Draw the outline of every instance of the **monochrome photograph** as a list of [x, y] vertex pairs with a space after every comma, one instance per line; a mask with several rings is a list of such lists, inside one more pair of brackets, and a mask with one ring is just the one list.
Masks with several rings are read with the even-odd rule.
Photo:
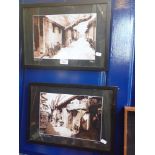
[[97, 14], [95, 13], [86, 13], [82, 14], [69, 14], [47, 15], [34, 15], [32, 16], [33, 26], [33, 56], [34, 60], [47, 59], [58, 59], [63, 60], [61, 59], [74, 60], [91, 60], [89, 61], [95, 60], [96, 46], [96, 28]]
[[60, 94], [54, 93], [40, 92], [40, 96], [39, 115], [39, 134], [56, 136], [72, 138], [77, 138], [85, 140], [96, 141], [100, 141], [101, 139], [102, 123], [103, 101], [103, 97], [101, 96], [76, 95], [68, 94]]

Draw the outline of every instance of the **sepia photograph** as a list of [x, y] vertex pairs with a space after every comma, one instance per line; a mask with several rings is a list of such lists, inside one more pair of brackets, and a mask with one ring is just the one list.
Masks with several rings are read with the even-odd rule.
[[109, 151], [113, 142], [112, 136], [114, 131], [114, 110], [116, 94], [116, 87], [85, 86], [81, 85], [75, 85], [47, 83], [30, 83], [30, 96], [29, 115], [28, 140], [33, 143], [37, 143], [45, 145], [61, 145], [71, 147], [75, 147], [89, 149], [93, 149], [103, 151]]
[[39, 117], [39, 134], [56, 136], [72, 138], [76, 138], [85, 140], [96, 141], [100, 141], [101, 139], [102, 122], [103, 98], [102, 96], [94, 96], [82, 95], [60, 94], [54, 93], [40, 92], [40, 96]]
[[33, 56], [34, 60], [47, 59], [58, 59], [63, 60], [61, 59], [72, 60], [88, 60], [93, 61], [95, 60], [96, 44], [96, 29], [97, 13], [85, 13], [83, 14], [70, 14], [48, 15], [34, 15], [32, 16], [33, 24]]
[[110, 32], [110, 6], [105, 3], [95, 4], [95, 1], [91, 1], [91, 4], [86, 4], [88, 3], [81, 0], [81, 3], [76, 2], [76, 4], [66, 6], [66, 2], [64, 2], [65, 6], [61, 4], [59, 5], [47, 5], [41, 6], [35, 5], [29, 6], [31, 7], [24, 6], [22, 11], [23, 13], [23, 18], [22, 22], [23, 28], [23, 41], [24, 49], [23, 53], [24, 65], [27, 68], [49, 68], [53, 69], [74, 70], [97, 70], [99, 71], [108, 69], [108, 63]]

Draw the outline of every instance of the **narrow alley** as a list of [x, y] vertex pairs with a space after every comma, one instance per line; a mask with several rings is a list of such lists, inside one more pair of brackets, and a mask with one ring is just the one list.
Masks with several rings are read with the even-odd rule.
[[89, 43], [88, 43], [84, 37], [82, 37], [77, 40], [78, 41], [73, 41], [69, 47], [63, 48], [56, 54], [58, 55], [54, 55], [54, 56], [50, 58], [47, 56], [44, 57], [44, 59], [73, 59], [88, 60], [95, 60], [95, 50], [91, 48]]

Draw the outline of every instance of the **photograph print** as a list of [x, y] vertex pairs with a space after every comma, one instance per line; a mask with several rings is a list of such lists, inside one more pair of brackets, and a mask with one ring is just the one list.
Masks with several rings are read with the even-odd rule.
[[90, 61], [95, 60], [96, 46], [96, 31], [97, 13], [85, 13], [83, 14], [70, 14], [48, 15], [33, 15], [33, 52], [34, 60], [51, 59], [56, 59], [77, 60], [88, 60]]
[[102, 114], [103, 106], [103, 98], [98, 96], [77, 95], [63, 94], [50, 93], [44, 92], [40, 92], [40, 96], [39, 117], [39, 134], [57, 136], [66, 137], [70, 138], [86, 140], [95, 141], [100, 141], [101, 139]]
[[110, 5], [103, 0], [98, 0], [102, 2], [88, 0], [84, 1], [81, 1], [74, 3], [71, 5], [66, 3], [66, 1], [62, 3], [53, 4], [49, 4], [41, 6], [37, 4], [28, 6], [27, 5], [23, 6], [23, 17], [22, 21], [23, 31], [23, 46], [24, 50], [23, 53], [24, 67], [29, 68], [47, 68], [69, 70], [107, 70], [108, 64], [109, 43], [110, 33]]
[[89, 87], [84, 86], [74, 85], [54, 84], [36, 83], [31, 83], [30, 86], [29, 124], [28, 131], [28, 141], [33, 143], [37, 143], [45, 145], [61, 145], [71, 147], [75, 147], [89, 149], [93, 149], [103, 151], [110, 151], [112, 146], [112, 132], [114, 128], [113, 117], [113, 107], [115, 104], [115, 93], [116, 89], [111, 87], [87, 86]]

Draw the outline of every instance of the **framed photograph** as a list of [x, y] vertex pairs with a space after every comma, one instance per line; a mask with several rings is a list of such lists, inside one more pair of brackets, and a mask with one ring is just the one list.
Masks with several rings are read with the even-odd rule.
[[109, 0], [85, 0], [87, 1], [78, 0], [73, 2], [69, 2], [69, 0], [68, 1], [57, 3], [23, 5], [21, 8], [22, 10], [23, 34], [24, 56], [24, 65], [27, 67], [47, 67], [59, 69], [64, 69], [103, 70], [107, 70], [107, 62], [109, 42], [110, 18], [110, 12], [111, 4]]
[[114, 116], [116, 96], [116, 87], [106, 87], [84, 86], [73, 85], [51, 84], [45, 84], [31, 83], [30, 86], [30, 100], [29, 117], [28, 140], [29, 142], [38, 143], [46, 145], [61, 145], [71, 147], [75, 147], [89, 149], [93, 149], [101, 151], [112, 151], [113, 145], [114, 120]]

